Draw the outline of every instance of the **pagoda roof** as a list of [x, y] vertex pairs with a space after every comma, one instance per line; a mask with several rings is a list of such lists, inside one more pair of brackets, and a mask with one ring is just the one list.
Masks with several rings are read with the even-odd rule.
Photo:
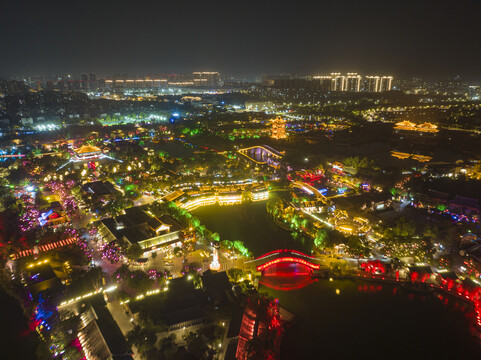
[[73, 150], [78, 154], [84, 154], [88, 153], [101, 152], [101, 149], [95, 146], [89, 145], [84, 145], [80, 147]]
[[420, 128], [427, 128], [436, 129], [437, 127], [437, 126], [431, 123], [425, 122], [427, 123], [424, 123], [417, 126]]
[[395, 126], [403, 126], [410, 127], [414, 127], [417, 125], [409, 121], [403, 121], [395, 124], [397, 125]]

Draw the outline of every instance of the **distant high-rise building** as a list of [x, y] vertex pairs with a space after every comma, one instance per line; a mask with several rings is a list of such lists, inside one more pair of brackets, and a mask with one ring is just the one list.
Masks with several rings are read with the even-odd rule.
[[105, 89], [106, 84], [105, 79], [99, 79], [97, 83], [98, 89], [103, 90]]
[[318, 81], [319, 82], [318, 86], [319, 90], [326, 91], [330, 91], [331, 89], [331, 76], [314, 76], [313, 79], [314, 81]]
[[77, 80], [69, 80], [69, 90], [81, 90], [81, 81], [76, 79]]
[[382, 76], [380, 80], [380, 90], [378, 91], [389, 91], [392, 89], [392, 85], [393, 77], [391, 76]]
[[81, 82], [81, 89], [84, 90], [96, 90], [98, 87], [96, 74], [90, 73], [83, 73], [80, 80]]
[[275, 82], [271, 75], [266, 74], [262, 74], [261, 79], [261, 84], [262, 86], [266, 86], [271, 87], [269, 86], [274, 86]]
[[194, 72], [192, 73], [193, 77], [193, 81], [195, 86], [199, 86], [216, 87], [220, 85], [221, 83], [221, 78], [219, 73], [217, 72]]
[[[333, 91], [356, 92], [371, 92], [390, 91], [392, 87], [393, 76], [373, 76], [369, 75], [364, 77], [356, 73], [347, 73], [345, 76], [340, 73], [332, 73], [327, 76], [314, 76], [312, 80], [320, 81], [320, 89], [325, 90]], [[325, 85], [329, 83], [328, 87]]]
[[12, 80], [0, 80], [0, 92], [4, 93], [8, 95], [16, 95], [21, 93], [27, 91], [27, 87], [24, 81]]
[[80, 86], [82, 90], [89, 90], [88, 75], [89, 74], [83, 73], [80, 78]]
[[343, 82], [342, 91], [355, 92], [359, 92], [361, 88], [361, 83], [362, 77], [356, 73], [348, 73], [347, 76], [343, 77]]
[[376, 92], [380, 91], [380, 77], [378, 76], [367, 76], [364, 78], [363, 87], [363, 91], [368, 92]]
[[344, 77], [339, 73], [332, 73], [330, 74], [331, 80], [331, 91], [343, 91]]
[[97, 83], [97, 79], [96, 74], [90, 73], [82, 73], [80, 79], [80, 88], [85, 91], [90, 90], [95, 90], [98, 88]]

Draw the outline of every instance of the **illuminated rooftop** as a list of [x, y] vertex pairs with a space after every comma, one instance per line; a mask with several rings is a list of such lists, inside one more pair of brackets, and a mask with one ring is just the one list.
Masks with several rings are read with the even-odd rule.
[[88, 145], [84, 145], [79, 148], [73, 149], [77, 154], [87, 154], [92, 153], [101, 152], [101, 149], [95, 146]]
[[431, 123], [426, 122], [419, 125], [416, 125], [416, 124], [409, 121], [401, 121], [403, 122], [396, 123], [394, 129], [401, 130], [415, 131], [422, 132], [429, 132], [434, 133], [438, 132], [437, 126]]
[[415, 127], [416, 125], [416, 124], [409, 121], [403, 121], [395, 124], [397, 125], [395, 126], [400, 127]]

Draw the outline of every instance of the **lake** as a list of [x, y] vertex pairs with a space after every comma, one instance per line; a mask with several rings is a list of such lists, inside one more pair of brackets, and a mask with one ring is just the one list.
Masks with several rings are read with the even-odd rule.
[[[356, 358], [419, 359], [456, 359], [481, 356], [481, 345], [470, 334], [470, 319], [473, 315], [471, 309], [453, 298], [441, 298], [429, 293], [413, 293], [396, 286], [353, 280], [328, 280], [320, 279], [302, 288], [289, 291], [282, 291], [263, 286], [258, 289], [279, 299], [281, 305], [298, 316], [295, 324], [286, 329], [281, 348], [281, 359], [352, 359]], [[193, 213], [211, 230], [219, 233], [222, 240], [242, 240], [255, 257], [276, 249], [287, 248], [308, 252], [312, 247], [310, 240], [293, 238], [289, 232], [276, 226], [265, 211], [265, 202], [247, 205], [225, 206], [221, 207], [216, 205], [198, 209]]]
[[218, 232], [222, 240], [228, 240], [232, 241], [239, 240], [243, 241], [256, 258], [272, 250], [284, 248], [302, 251], [306, 253], [310, 253], [312, 246], [312, 241], [301, 237], [294, 239], [290, 232], [282, 229], [274, 223], [265, 210], [266, 201], [256, 203], [231, 206], [220, 206], [216, 205], [200, 208], [193, 212], [207, 228], [214, 232]]

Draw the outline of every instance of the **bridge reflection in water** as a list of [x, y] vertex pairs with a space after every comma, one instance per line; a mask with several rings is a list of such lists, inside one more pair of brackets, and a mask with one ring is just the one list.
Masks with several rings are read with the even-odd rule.
[[300, 289], [318, 280], [312, 277], [312, 270], [307, 266], [297, 263], [279, 263], [269, 267], [263, 271], [258, 284], [277, 290], [287, 291]]
[[246, 262], [245, 265], [255, 267], [257, 271], [261, 273], [259, 284], [275, 289], [287, 291], [302, 288], [318, 280], [312, 277], [320, 268], [320, 260], [311, 256], [295, 250], [280, 249], [270, 252], [252, 260]]
[[254, 146], [246, 148], [240, 149], [238, 151], [239, 154], [244, 155], [248, 159], [253, 162], [259, 164], [265, 164], [278, 168], [280, 160], [283, 156], [283, 154], [269, 146], [265, 145], [261, 145], [259, 146]]

